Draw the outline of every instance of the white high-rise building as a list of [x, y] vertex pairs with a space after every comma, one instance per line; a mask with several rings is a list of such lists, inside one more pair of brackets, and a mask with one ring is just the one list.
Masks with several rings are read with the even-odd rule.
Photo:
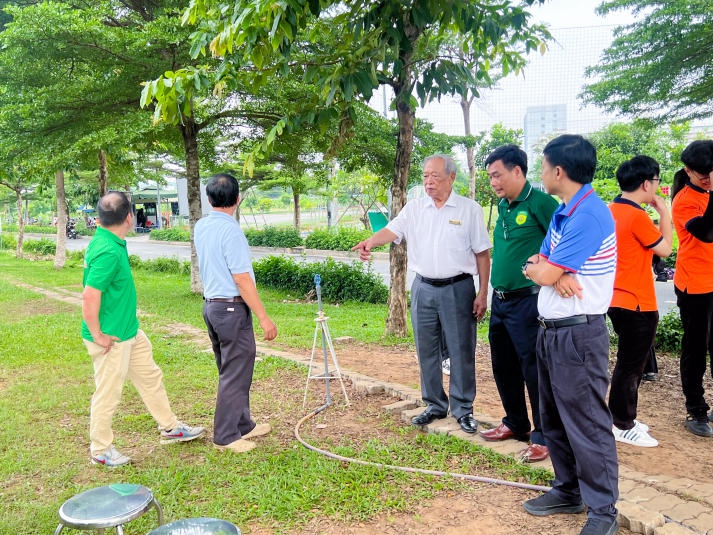
[[527, 107], [524, 119], [524, 149], [527, 154], [530, 161], [534, 161], [534, 152], [543, 139], [551, 137], [555, 134], [566, 132], [567, 126], [567, 106], [563, 104], [556, 105]]

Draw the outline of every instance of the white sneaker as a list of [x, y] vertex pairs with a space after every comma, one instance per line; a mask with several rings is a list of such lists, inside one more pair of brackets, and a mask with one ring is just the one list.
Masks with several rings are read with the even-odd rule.
[[646, 433], [648, 433], [650, 427], [646, 424], [637, 420], [634, 420], [634, 427], [637, 429]]
[[449, 358], [442, 360], [442, 370], [443, 374], [450, 376], [450, 358]]
[[612, 430], [615, 440], [624, 443], [641, 447], [654, 447], [658, 446], [658, 441], [649, 435], [647, 431], [644, 431], [640, 428], [634, 427], [628, 430], [622, 430], [613, 425]]
[[112, 444], [104, 453], [96, 455], [92, 455], [91, 460], [92, 464], [98, 464], [110, 467], [115, 467], [124, 465], [130, 462], [130, 458], [128, 456], [121, 454]]

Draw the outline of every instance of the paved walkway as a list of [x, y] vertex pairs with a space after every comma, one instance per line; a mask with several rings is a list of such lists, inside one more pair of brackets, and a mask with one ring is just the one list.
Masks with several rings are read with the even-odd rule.
[[[620, 499], [618, 503], [620, 525], [636, 533], [648, 535], [713, 535], [713, 484], [690, 479], [636, 472], [620, 465], [619, 470], [620, 477], [619, 482]], [[384, 407], [386, 411], [400, 415], [404, 422], [423, 411], [420, 390], [397, 384], [383, 382], [340, 367], [342, 377], [351, 381], [357, 390], [370, 394], [385, 394], [393, 396], [397, 401]], [[451, 417], [424, 427], [427, 432], [450, 434], [492, 449], [506, 455], [514, 455], [525, 447], [522, 442], [512, 440], [497, 442], [486, 442], [478, 434], [470, 435], [462, 431], [457, 423]], [[309, 365], [309, 357], [275, 350], [258, 342], [258, 354], [272, 355]], [[479, 422], [497, 426], [501, 421], [486, 414], [473, 414]], [[552, 470], [549, 459], [537, 465]]]

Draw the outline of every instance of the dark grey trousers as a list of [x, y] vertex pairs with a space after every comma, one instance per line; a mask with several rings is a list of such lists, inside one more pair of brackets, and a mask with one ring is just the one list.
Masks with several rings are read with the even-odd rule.
[[[450, 412], [456, 419], [473, 412], [473, 403], [476, 393], [475, 365], [476, 323], [473, 317], [473, 302], [475, 298], [475, 289], [473, 279], [471, 278], [441, 287], [432, 286], [416, 278], [413, 283], [411, 291], [411, 317], [419, 363], [422, 399], [428, 405], [428, 409], [440, 414], [447, 414], [450, 396]], [[445, 341], [450, 359], [451, 370], [449, 388], [449, 397], [444, 393], [441, 365], [441, 336]]]
[[606, 395], [609, 382], [608, 362], [609, 354], [609, 339], [604, 314], [588, 323], [560, 328], [539, 329], [537, 343], [541, 420], [546, 444], [549, 450], [555, 474], [551, 492], [568, 501], [575, 502], [581, 498], [587, 506], [589, 516], [612, 520], [617, 518], [616, 502], [618, 498], [618, 462], [615, 442], [612, 432], [612, 418], [606, 403]]
[[219, 380], [214, 420], [214, 443], [218, 445], [226, 445], [238, 440], [253, 429], [256, 424], [251, 418], [249, 403], [249, 393], [252, 381], [256, 352], [256, 347], [250, 308], [244, 303], [205, 302], [203, 309], [203, 316], [212, 345], [219, 374]]

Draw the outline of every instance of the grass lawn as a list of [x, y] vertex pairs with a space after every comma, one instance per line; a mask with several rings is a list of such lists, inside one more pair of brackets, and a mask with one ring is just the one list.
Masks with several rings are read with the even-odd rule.
[[[200, 516], [213, 516], [230, 520], [248, 534], [251, 526], [269, 526], [278, 533], [291, 531], [318, 515], [349, 521], [367, 519], [385, 511], [404, 511], [442, 489], [467, 489], [467, 483], [335, 462], [302, 447], [291, 434], [295, 424], [307, 411], [301, 407], [306, 369], [282, 359], [267, 358], [257, 364], [251, 399], [253, 413], [272, 422], [275, 431], [260, 441], [258, 448], [243, 456], [213, 450], [209, 440], [177, 445], [159, 446], [156, 426], [132, 386], [128, 384], [114, 421], [116, 447], [134, 458], [134, 464], [114, 470], [90, 465], [88, 447], [89, 402], [94, 389], [91, 363], [79, 335], [80, 307], [19, 287], [18, 283], [79, 293], [81, 289], [82, 263], [71, 260], [64, 270], [55, 271], [49, 261], [19, 261], [6, 252], [0, 255], [0, 419], [4, 423], [0, 439], [0, 533], [26, 534], [49, 533], [57, 526], [57, 511], [62, 502], [77, 493], [96, 486], [121, 482], [142, 484], [150, 487], [164, 508], [166, 520]], [[203, 328], [200, 297], [189, 294], [187, 277], [136, 271], [141, 324], [154, 345], [155, 358], [161, 367], [174, 412], [189, 424], [211, 427], [217, 378], [213, 356], [165, 326], [181, 322]], [[542, 484], [552, 475], [452, 437], [422, 434], [378, 412], [364, 426], [381, 430], [376, 442], [366, 432], [363, 439], [314, 439], [317, 445], [345, 455], [392, 464], [473, 473], [474, 465], [487, 466], [490, 476]], [[311, 347], [316, 305], [296, 302], [297, 296], [261, 291], [269, 311], [278, 325], [283, 343], [296, 347]], [[382, 339], [386, 308], [378, 305], [348, 304], [325, 307], [333, 329], [373, 344], [404, 344], [410, 341]], [[155, 525], [155, 515], [150, 514], [125, 526], [126, 535], [145, 533]]]

